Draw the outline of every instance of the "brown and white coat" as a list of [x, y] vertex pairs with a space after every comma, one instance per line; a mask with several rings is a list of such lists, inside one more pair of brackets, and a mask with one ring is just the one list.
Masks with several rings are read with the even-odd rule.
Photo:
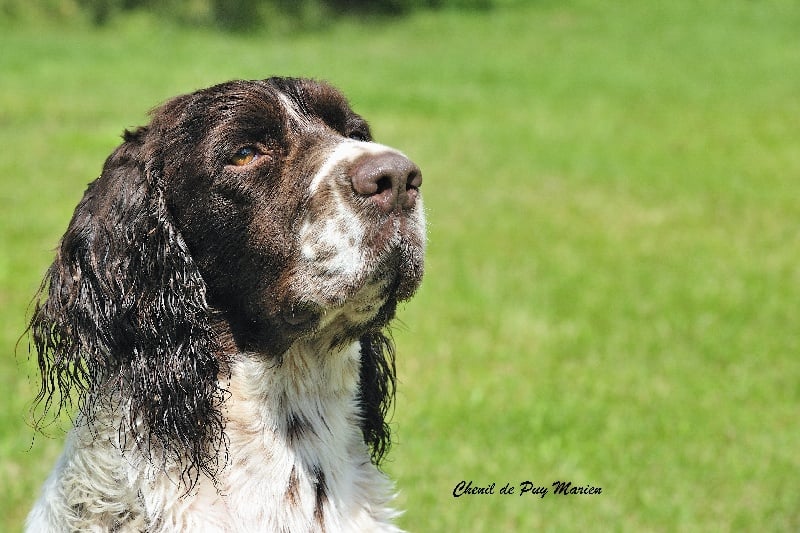
[[153, 111], [150, 125], [128, 132], [79, 203], [44, 282], [30, 327], [42, 374], [40, 423], [46, 423], [73, 399], [79, 408], [63, 453], [28, 518], [28, 531], [393, 531], [392, 486], [377, 467], [391, 440], [385, 417], [394, 393], [394, 353], [385, 331], [398, 302], [412, 297], [422, 278], [425, 235], [420, 169], [399, 151], [373, 142], [369, 126], [330, 85], [302, 79], [273, 78], [261, 81], [234, 81], [175, 98]]

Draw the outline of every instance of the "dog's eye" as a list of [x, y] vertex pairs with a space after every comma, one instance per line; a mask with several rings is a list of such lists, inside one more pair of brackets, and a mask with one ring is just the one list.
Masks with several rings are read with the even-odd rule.
[[250, 163], [257, 158], [258, 152], [256, 148], [251, 146], [247, 146], [238, 150], [233, 156], [230, 161], [232, 165], [238, 166], [242, 166], [246, 165]]
[[348, 138], [358, 141], [365, 142], [369, 141], [369, 136], [365, 133], [361, 131], [354, 131], [350, 133], [349, 132]]

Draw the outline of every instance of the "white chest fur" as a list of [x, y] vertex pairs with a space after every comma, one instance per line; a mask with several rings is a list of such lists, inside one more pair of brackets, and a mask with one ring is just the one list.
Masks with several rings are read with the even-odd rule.
[[390, 487], [388, 482], [369, 461], [369, 454], [359, 427], [357, 390], [359, 366], [359, 344], [355, 343], [337, 352], [323, 352], [301, 343], [286, 354], [280, 368], [271, 362], [243, 359], [234, 362], [229, 388], [231, 396], [226, 403], [227, 433], [229, 438], [230, 464], [223, 476], [222, 496], [229, 509], [246, 524], [263, 524], [271, 530], [307, 531], [314, 530], [341, 531], [361, 531], [380, 530], [395, 514], [386, 508]]

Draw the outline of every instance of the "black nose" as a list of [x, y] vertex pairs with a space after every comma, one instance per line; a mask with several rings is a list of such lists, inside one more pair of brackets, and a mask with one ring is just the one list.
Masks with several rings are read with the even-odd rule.
[[422, 183], [422, 175], [418, 166], [401, 154], [389, 152], [382, 154], [365, 156], [356, 161], [351, 172], [353, 189], [357, 194], [367, 197], [379, 207], [385, 213], [397, 212], [413, 208], [419, 196], [419, 189]]

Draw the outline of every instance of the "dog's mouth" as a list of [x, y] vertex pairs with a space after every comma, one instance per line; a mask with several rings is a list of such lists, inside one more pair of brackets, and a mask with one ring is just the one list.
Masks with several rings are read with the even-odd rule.
[[420, 285], [423, 271], [423, 250], [419, 236], [416, 240], [401, 239], [381, 250], [365, 250], [359, 256], [359, 270], [348, 272], [330, 270], [308, 261], [302, 263], [276, 285], [263, 286], [261, 296], [255, 305], [229, 315], [234, 336], [239, 347], [247, 351], [260, 352], [279, 356], [295, 342], [302, 339], [342, 344], [356, 340], [366, 332], [382, 328], [393, 318], [397, 303], [410, 298]]
[[420, 284], [421, 271], [406, 261], [400, 248], [394, 248], [382, 256], [372, 268], [365, 269], [364, 274], [357, 279], [342, 280], [338, 287], [339, 291], [325, 299], [313, 301], [304, 300], [283, 306], [279, 314], [283, 328], [287, 333], [295, 335], [315, 335], [335, 323], [339, 329], [356, 330], [364, 326], [382, 327], [392, 318], [396, 303], [411, 297]]
[[314, 329], [317, 325], [324, 312], [320, 306], [312, 303], [301, 303], [288, 306], [280, 312], [280, 319], [285, 329], [296, 332], [300, 332]]

